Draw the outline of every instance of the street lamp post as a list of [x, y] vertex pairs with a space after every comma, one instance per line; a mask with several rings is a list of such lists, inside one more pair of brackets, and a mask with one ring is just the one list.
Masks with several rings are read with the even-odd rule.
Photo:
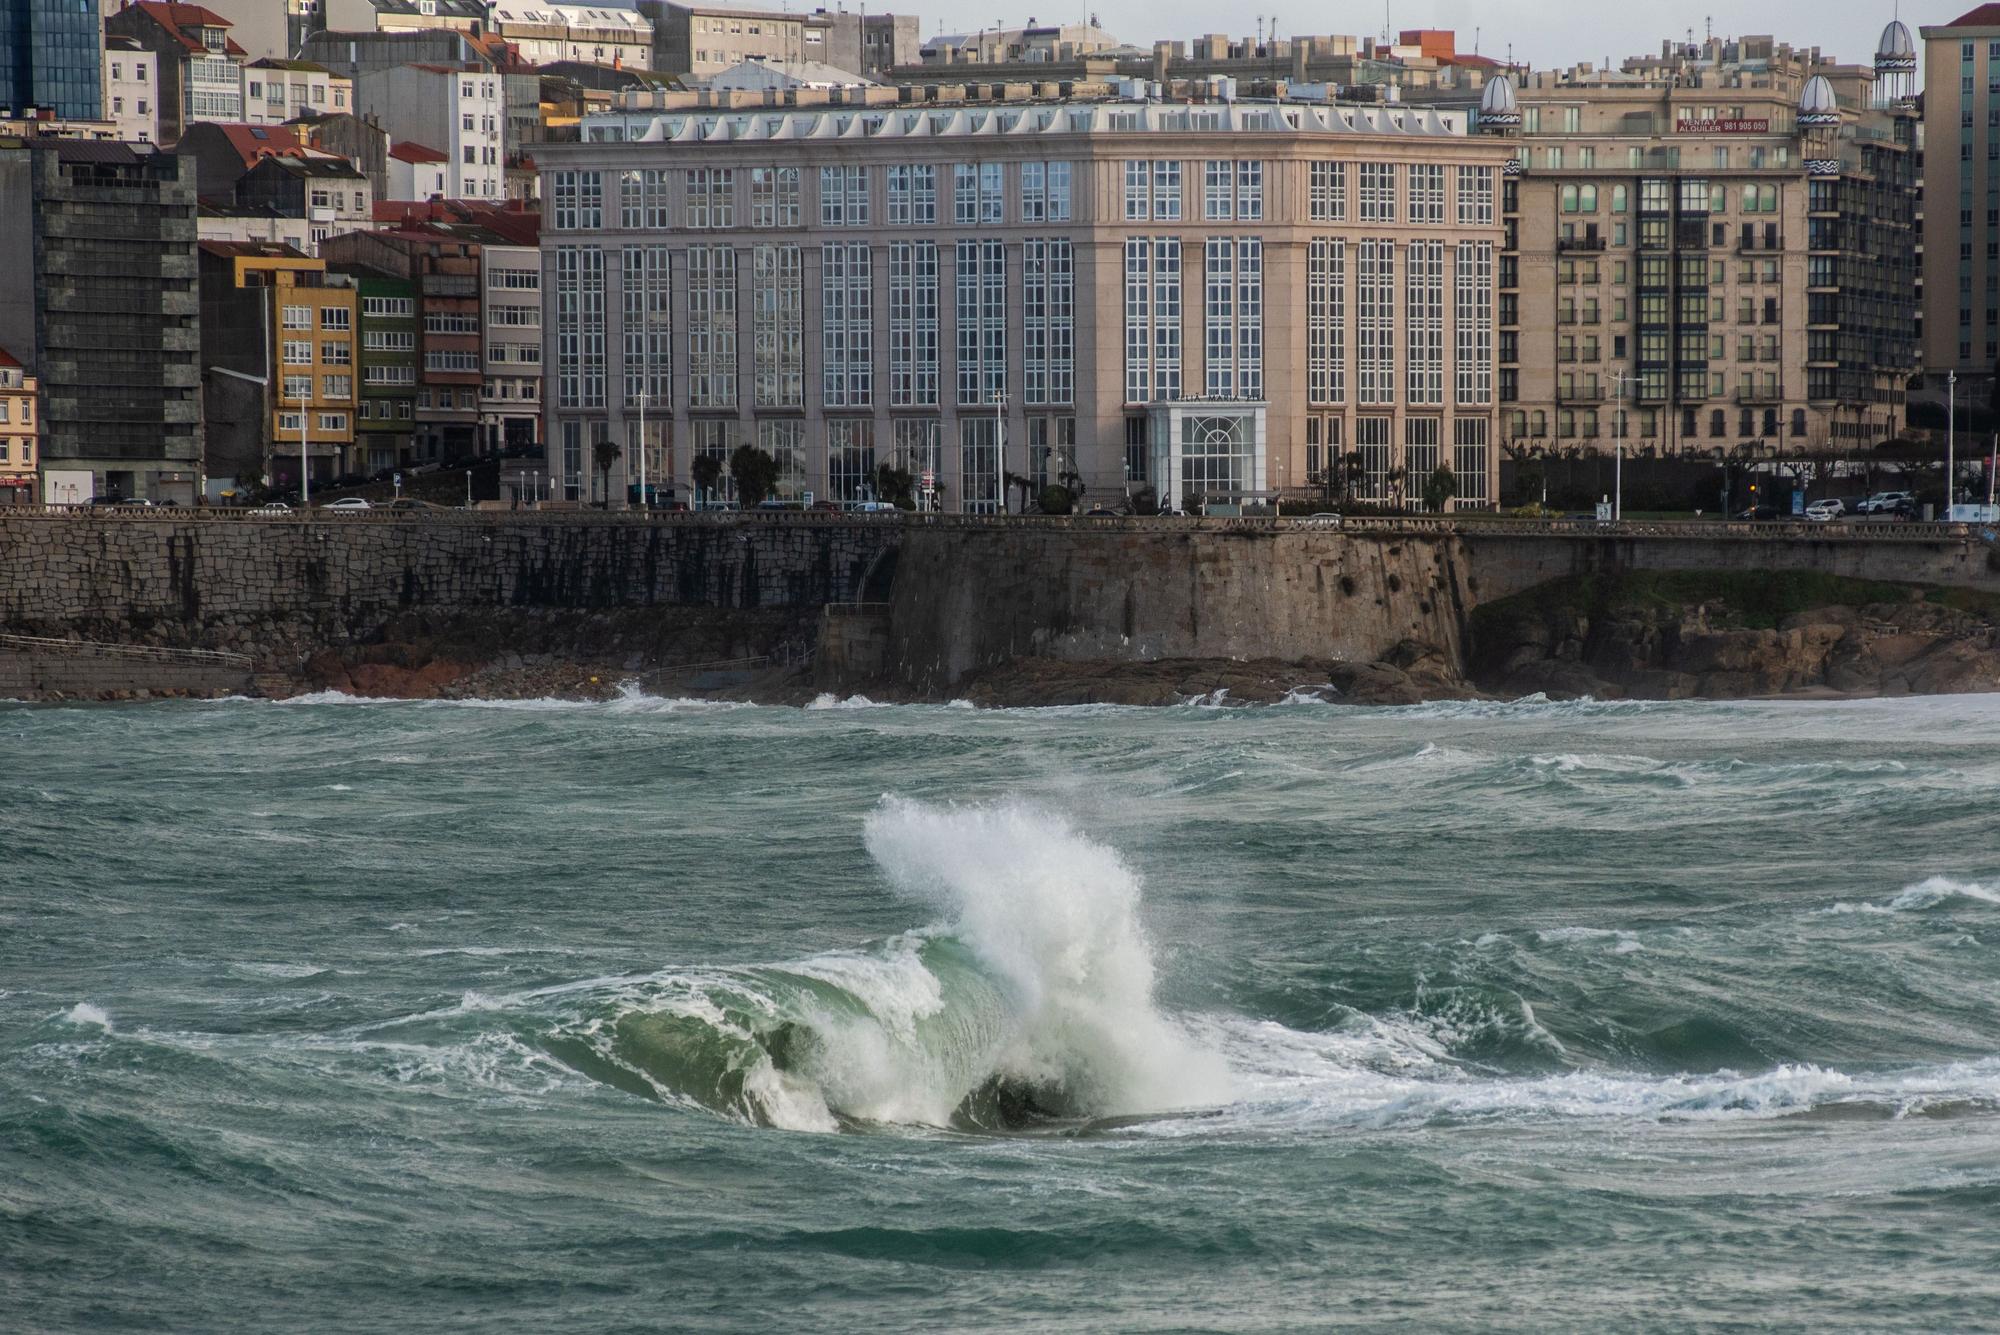
[[645, 374], [645, 367], [642, 359], [641, 368], [642, 385], [638, 397], [639, 419], [639, 439], [638, 443], [639, 465], [639, 501], [642, 512], [650, 509], [649, 496], [647, 486], [647, 457], [648, 449], [645, 425], [645, 412], [647, 400], [647, 392], [643, 385]]
[[299, 400], [300, 410], [301, 501], [301, 508], [309, 508], [310, 500], [309, 488], [310, 484], [307, 430], [308, 402], [311, 381], [309, 375]]
[[[995, 408], [996, 438], [996, 468], [1004, 479], [1006, 471], [1005, 466], [1005, 424], [1004, 413], [1006, 402], [1006, 390], [1003, 388], [994, 390], [992, 398]], [[1004, 496], [1002, 502], [1002, 513], [1006, 512]]]
[[1615, 420], [1620, 429], [1614, 430], [1614, 521], [1622, 521], [1622, 456], [1623, 436], [1622, 431], [1625, 396], [1625, 387], [1629, 378], [1621, 367], [1613, 376], [1617, 388], [1618, 416]]
[[1953, 477], [1955, 470], [1955, 390], [1956, 374], [1955, 369], [1948, 373], [1948, 421], [1947, 444], [1947, 466], [1945, 478], [1945, 498], [1943, 520], [1950, 522], [1953, 494]]

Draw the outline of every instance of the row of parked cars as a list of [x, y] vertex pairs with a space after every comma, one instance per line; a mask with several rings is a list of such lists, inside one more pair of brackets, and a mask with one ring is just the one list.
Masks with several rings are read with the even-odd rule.
[[[1806, 505], [1803, 516], [1809, 522], [1828, 522], [1848, 517], [1865, 517], [1883, 519], [1909, 519], [1915, 516], [1916, 504], [1913, 494], [1907, 491], [1885, 491], [1858, 498], [1828, 498]], [[1759, 505], [1742, 510], [1735, 517], [1742, 520], [1774, 520], [1792, 517], [1789, 511], [1782, 511], [1776, 506]]]

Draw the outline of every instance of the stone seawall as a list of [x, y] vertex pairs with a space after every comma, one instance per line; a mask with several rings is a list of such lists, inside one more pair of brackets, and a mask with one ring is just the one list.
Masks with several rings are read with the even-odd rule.
[[1447, 530], [1377, 536], [1306, 527], [1197, 527], [1180, 520], [1151, 525], [993, 528], [912, 526], [900, 555], [890, 617], [891, 673], [918, 691], [942, 691], [970, 673], [1025, 657], [1067, 660], [1252, 659], [1373, 661], [1405, 640], [1431, 644], [1457, 658], [1467, 606], [1467, 570], [1462, 542]]
[[854, 600], [900, 536], [900, 523], [868, 520], [763, 522], [760, 517], [685, 517], [669, 522], [600, 514], [237, 515], [78, 515], [20, 511], [0, 516], [0, 626], [36, 633], [249, 649], [275, 629], [333, 644], [368, 635], [399, 614], [477, 614], [519, 609], [587, 610], [658, 607], [814, 610], [830, 602]]

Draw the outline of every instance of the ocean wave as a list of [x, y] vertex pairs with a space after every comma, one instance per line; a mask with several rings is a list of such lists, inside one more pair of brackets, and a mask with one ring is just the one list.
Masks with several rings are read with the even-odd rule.
[[890, 708], [894, 707], [890, 702], [876, 702], [865, 695], [857, 694], [846, 697], [841, 697], [831, 692], [823, 692], [818, 695], [803, 708], [810, 711], [851, 710]]
[[1139, 880], [1116, 852], [1083, 836], [1059, 813], [1021, 802], [941, 807], [887, 798], [865, 822], [865, 843], [894, 893], [939, 914], [934, 926], [859, 950], [829, 953], [785, 964], [668, 972], [632, 986], [549, 1035], [551, 1052], [609, 1083], [771, 1127], [818, 1132], [856, 1124], [998, 1127], [1041, 1121], [1142, 1114], [1227, 1103], [1231, 1091], [1225, 1064], [1155, 1005], [1152, 951], [1138, 920]]
[[1920, 911], [1939, 907], [1957, 900], [1979, 905], [2000, 906], [2000, 890], [1986, 885], [1939, 876], [1933, 876], [1907, 886], [1899, 893], [1883, 903], [1866, 903], [1840, 902], [1821, 912], [1828, 914], [1891, 914]]

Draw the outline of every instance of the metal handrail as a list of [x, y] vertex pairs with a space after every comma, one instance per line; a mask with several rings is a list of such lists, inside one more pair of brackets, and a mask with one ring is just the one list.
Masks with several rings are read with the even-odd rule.
[[12, 649], [25, 652], [47, 652], [73, 655], [92, 654], [188, 664], [201, 664], [249, 669], [255, 664], [249, 656], [228, 651], [121, 644], [6, 633], [0, 633], [0, 649]]

